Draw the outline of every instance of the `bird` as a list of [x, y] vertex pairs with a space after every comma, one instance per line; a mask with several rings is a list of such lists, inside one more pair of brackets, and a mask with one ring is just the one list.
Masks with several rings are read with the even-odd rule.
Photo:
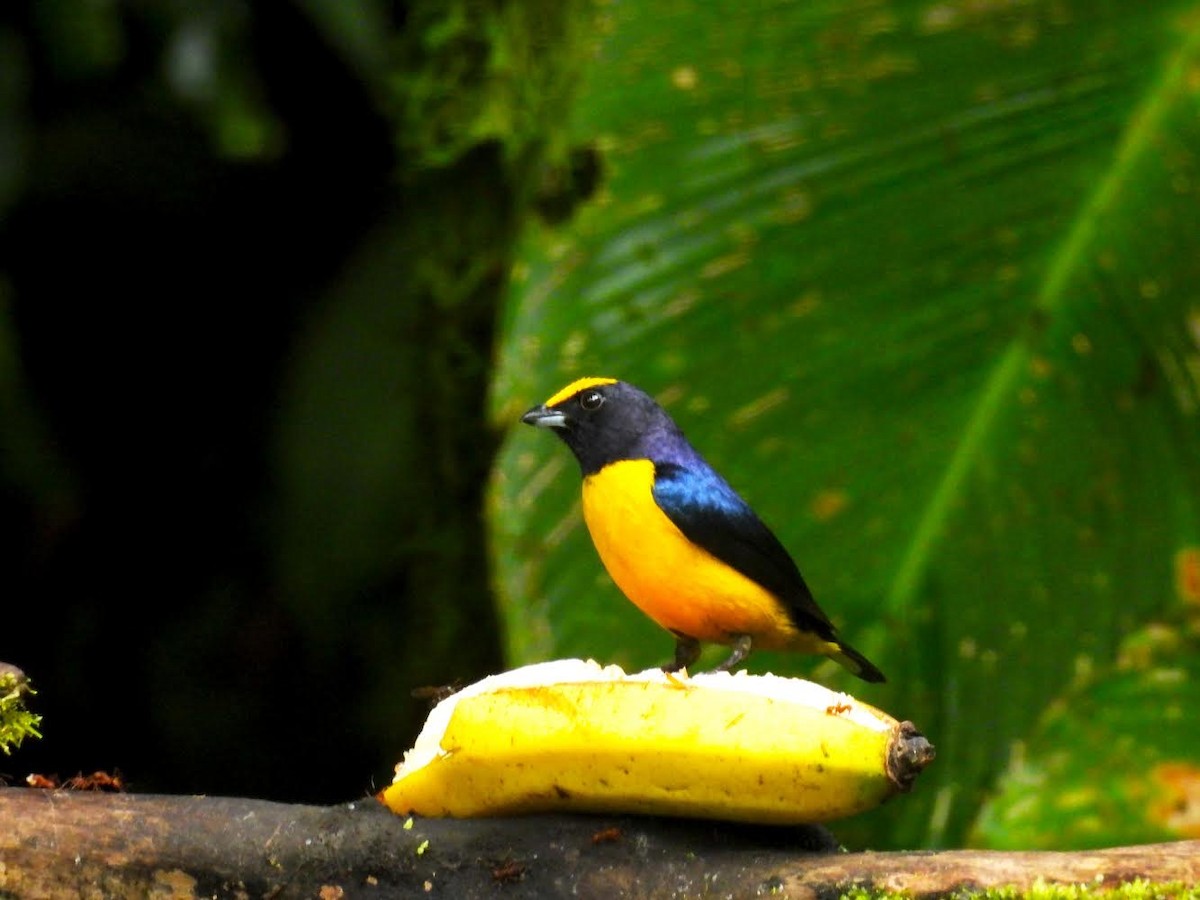
[[742, 663], [754, 648], [826, 655], [866, 682], [885, 682], [884, 673], [842, 639], [815, 600], [792, 557], [749, 505], [690, 443], [674, 420], [650, 395], [631, 384], [611, 377], [586, 377], [575, 380], [521, 417], [523, 423], [551, 430], [566, 443], [581, 467], [583, 516], [600, 559], [618, 587], [643, 613], [675, 637], [674, 661], [661, 668], [669, 673], [688, 669], [700, 658], [702, 642], [729, 646], [732, 652], [714, 670], [729, 670]]

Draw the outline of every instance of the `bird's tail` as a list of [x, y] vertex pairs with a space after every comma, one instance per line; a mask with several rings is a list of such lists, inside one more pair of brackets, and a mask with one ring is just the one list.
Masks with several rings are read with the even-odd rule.
[[886, 678], [880, 670], [860, 653], [846, 643], [838, 641], [835, 649], [828, 655], [853, 674], [865, 681], [873, 683], [885, 682]]

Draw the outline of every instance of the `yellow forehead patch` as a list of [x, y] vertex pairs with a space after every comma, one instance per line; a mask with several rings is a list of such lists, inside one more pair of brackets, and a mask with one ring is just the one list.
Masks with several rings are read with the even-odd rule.
[[577, 393], [588, 388], [616, 383], [617, 379], [606, 377], [585, 377], [572, 382], [548, 399], [544, 405], [548, 407], [552, 407], [568, 399]]

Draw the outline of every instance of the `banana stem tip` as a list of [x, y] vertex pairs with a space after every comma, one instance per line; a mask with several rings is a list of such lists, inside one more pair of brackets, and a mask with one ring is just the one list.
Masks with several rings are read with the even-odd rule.
[[917, 776], [936, 756], [935, 747], [915, 726], [912, 722], [904, 721], [899, 724], [888, 752], [887, 765], [887, 776], [901, 793], [910, 791]]

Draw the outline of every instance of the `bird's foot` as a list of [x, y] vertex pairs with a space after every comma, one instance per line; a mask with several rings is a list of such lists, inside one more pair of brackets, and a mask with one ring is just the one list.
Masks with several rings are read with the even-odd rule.
[[743, 634], [738, 635], [732, 645], [732, 651], [729, 657], [724, 661], [715, 667], [712, 671], [728, 671], [743, 661], [749, 654], [752, 648], [752, 636]]
[[699, 641], [684, 635], [676, 634], [676, 644], [674, 661], [662, 667], [662, 671], [666, 673], [673, 673], [689, 667], [694, 664], [701, 654], [701, 647]]

